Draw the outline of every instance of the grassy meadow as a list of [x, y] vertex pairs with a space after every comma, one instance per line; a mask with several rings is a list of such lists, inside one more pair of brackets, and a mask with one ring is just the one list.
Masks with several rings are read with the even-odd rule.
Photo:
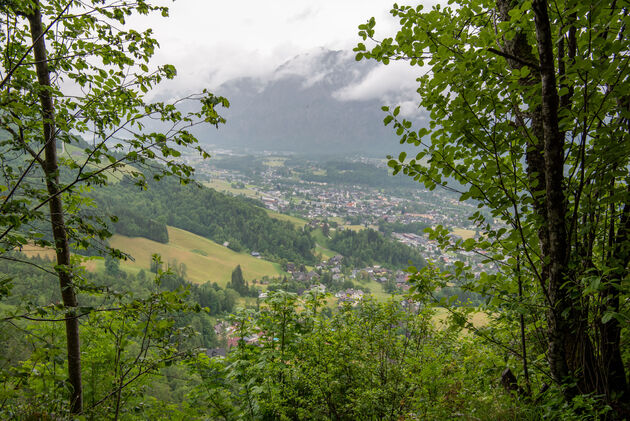
[[220, 192], [228, 193], [232, 194], [236, 196], [241, 195], [249, 198], [258, 199], [260, 198], [260, 193], [252, 189], [251, 186], [247, 186], [241, 189], [232, 187], [232, 183], [221, 179], [213, 179], [210, 181], [204, 182], [203, 185], [207, 187], [212, 188]]
[[110, 241], [110, 245], [120, 249], [133, 257], [134, 261], [121, 262], [121, 268], [140, 269], [149, 270], [152, 254], [156, 253], [160, 254], [164, 263], [171, 263], [175, 261], [186, 265], [187, 278], [192, 282], [203, 283], [207, 281], [212, 281], [224, 286], [230, 280], [233, 269], [240, 264], [246, 280], [259, 279], [263, 276], [278, 276], [283, 274], [279, 264], [252, 257], [248, 254], [235, 252], [208, 239], [174, 227], [168, 227], [169, 243], [163, 244], [139, 237], [133, 238], [115, 234]]
[[460, 237], [465, 240], [471, 238], [475, 237], [475, 231], [467, 229], [459, 228], [453, 228], [452, 233]]
[[297, 217], [289, 215], [284, 214], [267, 209], [266, 210], [267, 214], [272, 218], [279, 220], [288, 221], [292, 223], [297, 228], [301, 228], [309, 222], [307, 220]]

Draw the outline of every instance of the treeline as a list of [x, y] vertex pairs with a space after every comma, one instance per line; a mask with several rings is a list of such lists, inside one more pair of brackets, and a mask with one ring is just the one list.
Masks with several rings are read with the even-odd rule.
[[419, 235], [424, 235], [424, 230], [430, 226], [429, 224], [422, 222], [400, 223], [402, 222], [387, 222], [383, 220], [380, 220], [378, 226], [380, 232], [387, 236], [391, 235], [393, 232], [398, 233], [413, 233]]
[[223, 169], [238, 171], [248, 176], [252, 176], [265, 170], [265, 166], [262, 161], [253, 156], [232, 156], [228, 157], [223, 157], [220, 159], [213, 159], [212, 163], [215, 167]]
[[235, 291], [241, 296], [245, 297], [249, 296], [256, 297], [258, 296], [258, 291], [252, 284], [252, 286], [244, 279], [241, 267], [242, 266], [238, 265], [233, 271], [231, 275], [231, 280], [226, 284], [226, 289], [230, 289]]
[[[228, 314], [232, 312], [239, 298], [240, 293], [231, 288], [227, 287], [223, 289], [215, 282], [208, 282], [200, 285], [192, 283], [181, 277], [175, 274], [168, 274], [161, 277], [161, 286], [170, 291], [174, 291], [181, 288], [189, 289], [189, 299], [199, 304], [200, 306], [208, 309], [208, 314], [213, 315]], [[204, 337], [206, 332], [200, 332]], [[210, 335], [214, 336], [214, 332]]]
[[335, 161], [332, 161], [321, 164], [321, 168], [326, 171], [326, 175], [320, 175], [309, 172], [305, 173], [301, 178], [306, 181], [323, 182], [334, 184], [352, 184], [383, 188], [396, 187], [408, 187], [417, 188], [418, 184], [411, 179], [400, 177], [392, 177], [387, 168], [379, 168], [373, 165], [359, 162]]
[[[145, 220], [154, 236], [162, 230], [161, 226], [170, 225], [210, 239], [221, 244], [228, 242], [228, 247], [236, 251], [257, 251], [267, 258], [273, 260], [286, 259], [290, 261], [310, 264], [315, 262], [315, 257], [310, 250], [314, 247], [314, 241], [307, 232], [296, 230], [290, 222], [273, 219], [261, 208], [244, 199], [227, 195], [208, 188], [191, 185], [182, 185], [175, 181], [167, 179], [157, 182], [149, 181], [147, 191], [138, 192], [138, 187], [125, 177], [120, 183], [103, 188], [93, 194], [99, 205], [119, 212], [125, 208], [131, 215], [131, 221], [126, 221], [126, 229], [142, 231], [142, 226], [137, 224], [134, 215], [141, 215]], [[119, 218], [119, 225], [123, 218]]]
[[118, 220], [112, 225], [115, 233], [131, 237], [143, 237], [161, 243], [165, 244], [169, 242], [168, 232], [166, 224], [146, 217], [130, 208], [125, 206], [121, 203], [113, 206], [105, 210], [115, 216]]
[[[55, 276], [50, 269], [53, 262], [46, 258], [36, 257], [28, 259], [20, 252], [12, 252], [0, 261], [0, 297], [5, 308], [24, 306], [24, 302], [29, 303], [27, 308], [43, 307], [60, 301], [61, 297]], [[194, 342], [190, 346], [212, 347], [217, 345], [211, 316], [232, 313], [240, 294], [233, 290], [222, 288], [215, 283], [196, 285], [175, 273], [165, 273], [160, 276], [158, 290], [171, 292], [188, 290], [185, 300], [192, 305], [207, 307], [208, 312], [182, 313], [174, 315], [175, 327], [182, 328], [193, 325], [200, 335], [194, 337]], [[100, 291], [104, 295], [96, 297], [89, 293], [80, 293], [81, 302], [83, 309], [96, 308], [103, 304], [104, 296], [111, 300], [113, 296], [125, 297], [129, 300], [141, 299], [156, 291], [155, 274], [141, 270], [136, 275], [119, 269], [119, 261], [108, 256], [105, 260], [105, 271], [82, 273], [82, 281], [91, 283], [93, 291]]]
[[[53, 274], [49, 269], [53, 262], [47, 258], [37, 257], [28, 258], [19, 251], [6, 254], [4, 259], [0, 259], [0, 295], [3, 304], [16, 305], [25, 300], [29, 301], [33, 305], [43, 305], [60, 300], [60, 293]], [[240, 295], [237, 291], [229, 287], [223, 288], [215, 282], [209, 282], [202, 284], [196, 284], [187, 280], [185, 274], [179, 273], [169, 265], [160, 265], [161, 269], [171, 269], [160, 276], [159, 289], [166, 291], [188, 290], [188, 299], [192, 302], [197, 303], [202, 307], [207, 307], [210, 315], [228, 314], [232, 312]], [[109, 256], [105, 256], [105, 271], [89, 271], [82, 274], [83, 279], [97, 285], [96, 289], [106, 289], [115, 290], [123, 294], [130, 294], [141, 296], [148, 294], [154, 287], [154, 279], [157, 275], [151, 272], [141, 270], [136, 274], [120, 269], [120, 261]], [[95, 304], [89, 294], [82, 297], [84, 305]]]
[[326, 271], [318, 270], [317, 272], [320, 277], [316, 280], [305, 280], [301, 281], [297, 279], [284, 277], [281, 279], [276, 279], [267, 286], [267, 291], [278, 291], [280, 290], [288, 292], [296, 293], [300, 295], [311, 288], [314, 283], [324, 285], [327, 293], [335, 293], [339, 291], [354, 288], [359, 289], [366, 293], [371, 293], [371, 290], [366, 286], [352, 281], [352, 280], [345, 278], [334, 279], [330, 271]]
[[328, 243], [328, 247], [336, 251], [344, 256], [343, 264], [356, 267], [376, 264], [380, 264], [391, 267], [400, 268], [408, 267], [410, 263], [418, 267], [424, 266], [425, 262], [419, 252], [410, 247], [386, 238], [383, 235], [372, 229], [366, 229], [358, 232], [350, 230], [336, 231]]
[[[161, 402], [185, 402], [185, 396], [197, 382], [191, 377], [185, 363], [204, 350], [219, 347], [221, 343], [215, 332], [216, 314], [226, 314], [233, 311], [238, 295], [235, 291], [221, 288], [216, 284], [193, 285], [175, 273], [153, 274], [142, 270], [134, 274], [120, 270], [117, 259], [106, 258], [106, 271], [86, 272], [76, 277], [81, 305], [77, 310], [81, 321], [83, 369], [85, 394], [91, 404], [84, 419], [109, 419], [112, 413], [109, 396], [115, 396], [112, 391], [120, 393], [122, 419], [170, 418], [165, 413], [143, 413], [140, 409], [155, 404], [157, 409]], [[0, 327], [4, 350], [0, 353], [1, 379], [5, 402], [0, 407], [0, 419], [75, 419], [68, 415], [68, 390], [60, 379], [65, 367], [63, 321], [67, 314], [60, 302], [60, 293], [51, 261], [44, 258], [28, 259], [19, 252], [9, 252], [0, 259], [0, 296], [4, 317]], [[92, 404], [101, 399], [107, 402], [101, 406]], [[24, 332], [36, 332], [30, 336]]]

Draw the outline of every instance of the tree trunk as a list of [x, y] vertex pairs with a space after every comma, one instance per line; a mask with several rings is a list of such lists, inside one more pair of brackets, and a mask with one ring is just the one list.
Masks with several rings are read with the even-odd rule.
[[[605, 394], [608, 400], [621, 416], [630, 417], [629, 392], [621, 351], [621, 326], [619, 321], [615, 316], [605, 323], [599, 323], [600, 337], [601, 360], [600, 365], [603, 371], [604, 389], [600, 391]], [[604, 287], [602, 294], [602, 311], [620, 313], [620, 292], [621, 280], [626, 278], [628, 274], [626, 267], [630, 258], [630, 203], [626, 203], [621, 214], [620, 223], [614, 240], [608, 267], [612, 268], [610, 275], [605, 278]], [[630, 195], [630, 186], [628, 192]]]
[[[511, 68], [519, 69], [531, 63], [539, 63], [539, 69], [520, 81], [525, 86], [541, 83], [541, 102], [533, 104], [526, 98], [522, 98], [529, 107], [523, 114], [530, 118], [531, 126], [524, 133], [528, 140], [526, 154], [527, 170], [533, 202], [533, 209], [543, 222], [538, 231], [542, 257], [540, 272], [543, 287], [548, 295], [548, 354], [550, 367], [555, 380], [560, 386], [575, 379], [577, 387], [564, 387], [565, 398], [570, 399], [578, 393], [604, 394], [613, 406], [627, 398], [629, 391], [620, 352], [620, 325], [614, 318], [598, 326], [600, 333], [596, 351], [588, 333], [588, 305], [573, 297], [573, 288], [579, 288], [578, 284], [572, 281], [569, 265], [571, 249], [568, 233], [566, 202], [563, 170], [565, 134], [559, 129], [560, 108], [570, 109], [573, 92], [571, 86], [563, 97], [558, 97], [556, 77], [562, 84], [567, 65], [572, 65], [576, 54], [575, 26], [570, 25], [567, 34], [567, 51], [564, 50], [564, 33], [561, 29], [557, 42], [553, 39], [546, 0], [535, 0], [532, 5], [535, 17], [537, 57], [532, 54], [532, 48], [524, 32], [519, 31], [510, 39], [503, 41], [502, 50]], [[630, 222], [627, 214], [630, 210], [627, 206], [623, 211], [611, 258], [607, 265], [625, 271], [624, 263], [630, 258], [630, 251], [622, 247], [630, 233]], [[616, 272], [608, 277], [601, 295], [605, 310], [619, 312], [619, 281], [626, 275]], [[502, 21], [509, 21], [511, 9], [519, 4], [513, 0], [497, 0], [497, 10]], [[554, 42], [558, 45], [558, 69], [554, 69]], [[517, 126], [525, 126], [525, 119], [517, 115]], [[618, 405], [617, 412], [624, 415], [626, 410]], [[570, 15], [571, 21], [575, 21], [575, 15]]]
[[76, 414], [81, 413], [83, 408], [83, 394], [81, 374], [80, 340], [79, 333], [79, 322], [76, 316], [77, 298], [73, 286], [70, 262], [70, 251], [59, 185], [59, 172], [57, 160], [56, 142], [55, 113], [53, 101], [49, 89], [51, 85], [47, 59], [47, 54], [44, 39], [41, 13], [38, 0], [32, 10], [27, 16], [30, 26], [37, 76], [40, 87], [39, 91], [45, 147], [45, 155], [43, 169], [45, 174], [48, 193], [50, 197], [49, 206], [52, 229], [57, 259], [57, 270], [64, 307], [67, 307], [65, 325], [66, 329], [68, 370], [69, 380], [72, 387], [71, 406], [71, 413]]
[[565, 198], [563, 189], [564, 137], [559, 128], [559, 119], [558, 115], [559, 101], [556, 84], [552, 36], [546, 0], [534, 0], [532, 4], [535, 20], [537, 45], [539, 57], [542, 93], [542, 115], [544, 134], [545, 184], [545, 195], [547, 206], [547, 225], [549, 237], [549, 276], [548, 291], [551, 307], [549, 314], [549, 340], [548, 355], [551, 372], [556, 382], [561, 385], [566, 399], [570, 401], [578, 392], [575, 387], [566, 385], [571, 381], [566, 352], [568, 339], [572, 327], [569, 318], [573, 309], [570, 300], [570, 292], [567, 282], [568, 247], [567, 242]]

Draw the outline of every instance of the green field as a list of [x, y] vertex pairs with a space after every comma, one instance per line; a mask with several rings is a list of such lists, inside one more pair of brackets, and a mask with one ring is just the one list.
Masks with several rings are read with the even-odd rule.
[[465, 240], [471, 238], [473, 238], [475, 234], [475, 231], [466, 229], [458, 228], [452, 229], [452, 233], [460, 237]]
[[264, 164], [269, 167], [279, 167], [284, 166], [285, 163], [287, 159], [286, 157], [270, 157], [264, 161]]
[[327, 260], [328, 259], [338, 254], [334, 251], [329, 249], [322, 246], [318, 243], [316, 243], [315, 249], [315, 253], [317, 254], [321, 254], [323, 259]]
[[370, 289], [370, 293], [376, 300], [380, 302], [385, 302], [393, 296], [391, 294], [387, 293], [383, 290], [383, 285], [375, 280], [371, 280], [367, 282], [353, 281], [359, 290], [363, 286], [364, 286]]
[[291, 222], [296, 228], [300, 228], [306, 225], [308, 222], [307, 220], [289, 215], [284, 214], [267, 209], [266, 210], [267, 214], [272, 218]]
[[155, 253], [160, 254], [164, 263], [171, 263], [175, 261], [186, 265], [187, 279], [193, 282], [202, 283], [209, 281], [216, 282], [223, 287], [231, 277], [231, 273], [236, 266], [240, 264], [246, 280], [259, 279], [263, 276], [278, 276], [283, 274], [279, 264], [255, 258], [247, 254], [235, 252], [212, 241], [183, 230], [168, 226], [169, 244], [163, 244], [139, 237], [128, 237], [115, 234], [110, 241], [110, 245], [131, 255], [136, 261], [121, 262], [121, 268], [128, 269], [150, 269], [151, 255]]
[[240, 195], [251, 198], [260, 198], [260, 193], [252, 189], [251, 190], [251, 186], [247, 186], [243, 189], [233, 188], [231, 183], [227, 181], [220, 179], [213, 179], [210, 181], [202, 183], [207, 187], [209, 187], [221, 192], [231, 193], [236, 196]]
[[[364, 225], [344, 225], [342, 226], [344, 229], [348, 229], [357, 232], [367, 229]], [[371, 227], [370, 225], [369, 227]]]
[[322, 258], [326, 260], [338, 254], [340, 254], [326, 247], [328, 243], [328, 238], [325, 237], [321, 229], [316, 229], [311, 232], [311, 235], [316, 242], [315, 253], [321, 254]]

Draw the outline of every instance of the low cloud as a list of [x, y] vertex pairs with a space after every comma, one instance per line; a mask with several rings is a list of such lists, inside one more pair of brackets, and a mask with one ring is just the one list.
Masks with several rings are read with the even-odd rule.
[[426, 112], [419, 107], [420, 98], [416, 90], [419, 83], [415, 80], [427, 71], [423, 68], [410, 66], [408, 62], [398, 61], [385, 66], [381, 64], [374, 68], [365, 76], [333, 93], [333, 97], [340, 101], [358, 101], [377, 100], [385, 105], [400, 106], [400, 114], [404, 117], [420, 121], [426, 119]]
[[361, 101], [375, 99], [383, 99], [391, 97], [409, 97], [414, 96], [417, 84], [416, 79], [422, 74], [420, 69], [416, 67], [411, 67], [407, 62], [394, 62], [387, 66], [380, 65], [371, 70], [365, 77], [341, 89], [334, 93], [334, 97], [341, 101]]

